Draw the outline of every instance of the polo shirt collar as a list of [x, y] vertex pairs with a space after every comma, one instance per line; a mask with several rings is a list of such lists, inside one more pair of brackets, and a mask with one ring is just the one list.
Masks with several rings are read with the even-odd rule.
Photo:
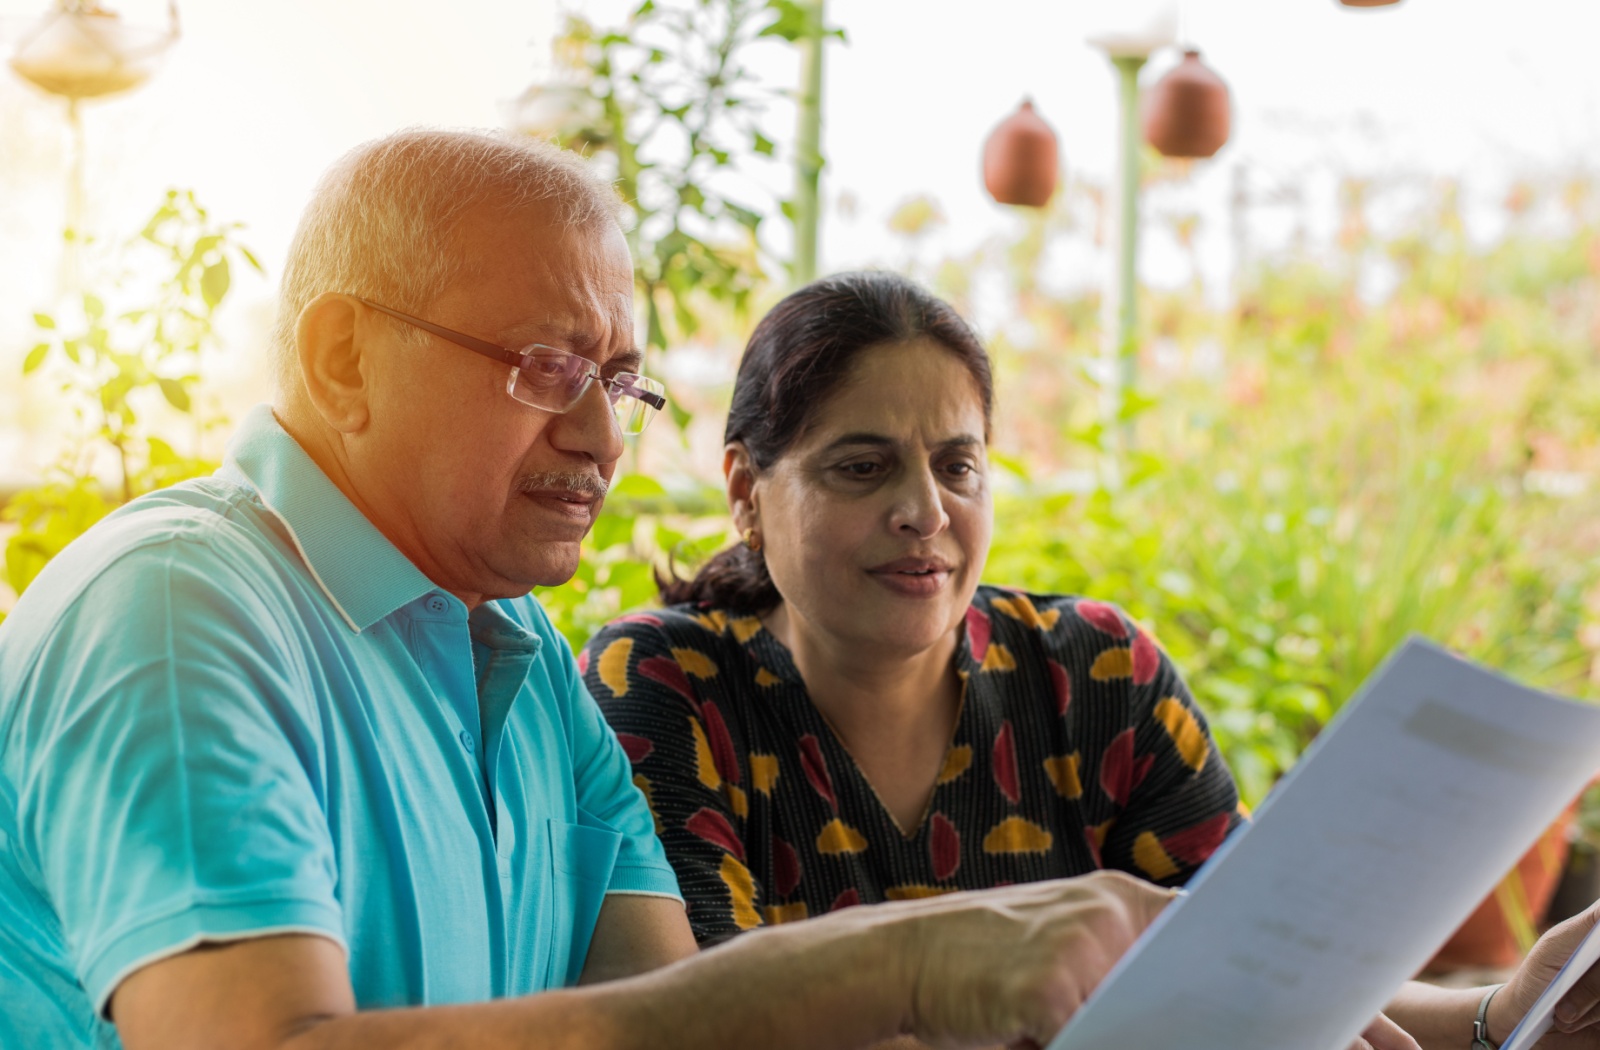
[[252, 488], [269, 511], [283, 523], [313, 578], [350, 628], [358, 634], [401, 607], [438, 588], [428, 577], [381, 533], [337, 487], [279, 423], [268, 405], [257, 405], [246, 414], [229, 446], [219, 476]]

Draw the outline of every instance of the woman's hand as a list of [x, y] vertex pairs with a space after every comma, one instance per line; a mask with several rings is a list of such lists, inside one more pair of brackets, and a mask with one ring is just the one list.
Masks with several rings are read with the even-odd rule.
[[[1491, 1038], [1498, 1043], [1505, 1040], [1600, 919], [1600, 902], [1596, 902], [1583, 912], [1554, 927], [1538, 940], [1514, 975], [1496, 995], [1490, 1005], [1488, 1025]], [[1537, 1044], [1543, 1050], [1590, 1048], [1600, 1050], [1600, 965], [1591, 968], [1563, 998], [1556, 1008], [1551, 1032]]]

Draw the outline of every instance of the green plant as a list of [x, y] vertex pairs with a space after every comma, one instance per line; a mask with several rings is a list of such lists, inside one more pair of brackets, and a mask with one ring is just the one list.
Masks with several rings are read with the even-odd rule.
[[[24, 358], [23, 373], [59, 376], [59, 392], [74, 421], [60, 457], [42, 483], [15, 496], [4, 509], [3, 518], [18, 527], [5, 544], [5, 583], [19, 595], [60, 550], [106, 514], [141, 494], [213, 470], [215, 465], [194, 451], [204, 433], [226, 421], [205, 412], [195, 396], [203, 355], [219, 345], [213, 315], [230, 291], [235, 260], [260, 271], [259, 262], [237, 239], [237, 224], [219, 223], [190, 193], [171, 190], [138, 235], [115, 247], [105, 264], [106, 274], [94, 290], [77, 291], [66, 311], [33, 315], [39, 340]], [[188, 452], [160, 435], [162, 406], [186, 419], [194, 439]]]

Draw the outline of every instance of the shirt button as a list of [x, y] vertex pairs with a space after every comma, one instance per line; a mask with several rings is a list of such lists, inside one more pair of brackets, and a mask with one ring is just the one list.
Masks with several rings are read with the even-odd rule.
[[448, 603], [443, 597], [436, 595], [429, 598], [426, 604], [427, 609], [431, 612], [436, 613], [444, 613], [448, 608]]
[[462, 730], [458, 736], [465, 750], [469, 752], [474, 752], [475, 748], [474, 736], [468, 730]]

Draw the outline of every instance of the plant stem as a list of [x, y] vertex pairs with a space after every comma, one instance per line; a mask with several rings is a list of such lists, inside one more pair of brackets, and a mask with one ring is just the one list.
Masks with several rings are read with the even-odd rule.
[[803, 6], [807, 13], [807, 33], [797, 44], [802, 58], [795, 147], [795, 192], [793, 206], [794, 245], [790, 282], [795, 287], [808, 283], [817, 277], [818, 231], [820, 218], [819, 187], [823, 161], [821, 153], [822, 95], [824, 46], [824, 0], [805, 0]]

